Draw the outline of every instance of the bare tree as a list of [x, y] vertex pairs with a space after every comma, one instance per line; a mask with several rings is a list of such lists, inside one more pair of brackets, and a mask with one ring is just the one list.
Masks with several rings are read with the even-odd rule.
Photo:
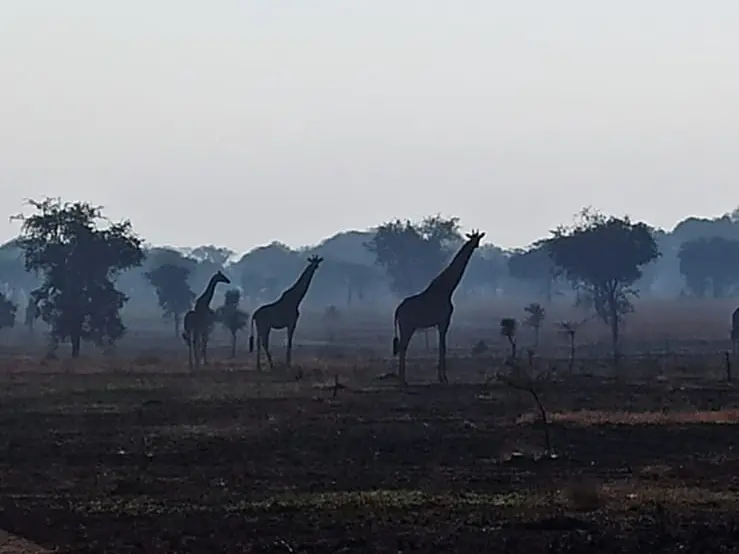
[[516, 330], [517, 324], [515, 318], [503, 318], [500, 322], [500, 334], [505, 337], [508, 341], [511, 347], [511, 359], [515, 359], [517, 354], [516, 349]]
[[511, 358], [505, 363], [508, 368], [508, 372], [500, 372], [496, 374], [497, 381], [515, 390], [526, 392], [530, 394], [537, 408], [541, 424], [543, 429], [545, 448], [545, 455], [550, 458], [555, 457], [553, 452], [549, 424], [549, 420], [547, 412], [541, 400], [539, 392], [542, 384], [549, 377], [548, 373], [540, 373], [534, 378], [535, 369], [533, 363], [533, 357], [530, 357], [528, 370], [524, 369], [517, 360]]
[[561, 321], [558, 325], [560, 331], [567, 337], [569, 345], [569, 354], [568, 373], [573, 374], [576, 357], [576, 335], [581, 326], [595, 317], [596, 316], [591, 316], [579, 321], [569, 320]]

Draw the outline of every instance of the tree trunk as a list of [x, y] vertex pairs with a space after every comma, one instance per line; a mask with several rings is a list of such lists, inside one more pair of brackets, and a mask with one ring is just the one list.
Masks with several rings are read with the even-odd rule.
[[569, 335], [570, 341], [570, 346], [569, 369], [570, 376], [574, 370], [576, 352], [575, 341], [575, 333], [571, 332]]
[[237, 339], [236, 334], [237, 333], [233, 332], [231, 334], [232, 338], [231, 347], [231, 357], [232, 359], [236, 357], [236, 345]]
[[511, 337], [508, 337], [509, 342], [511, 347], [511, 357], [514, 361], [516, 359], [517, 355], [516, 341]]
[[618, 364], [619, 354], [619, 330], [620, 320], [618, 310], [614, 299], [610, 304], [610, 318], [613, 358], [615, 364]]
[[174, 314], [173, 321], [174, 319], [174, 324], [175, 336], [176, 338], [180, 337], [180, 314]]
[[80, 331], [76, 331], [71, 334], [70, 339], [72, 347], [72, 351], [71, 355], [73, 359], [79, 357], [81, 345], [81, 335]]

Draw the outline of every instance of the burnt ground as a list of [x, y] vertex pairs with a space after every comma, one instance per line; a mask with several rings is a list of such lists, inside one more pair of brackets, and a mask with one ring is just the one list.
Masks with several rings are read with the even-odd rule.
[[[556, 459], [542, 457], [542, 428], [518, 417], [534, 411], [528, 396], [503, 387], [483, 390], [479, 385], [415, 386], [404, 392], [386, 384], [383, 389], [342, 390], [334, 401], [331, 392], [304, 384], [254, 384], [254, 372], [207, 369], [196, 375], [147, 369], [135, 372], [84, 374], [42, 368], [32, 372], [10, 372], [0, 377], [0, 528], [60, 552], [470, 552], [481, 551], [521, 553], [556, 552], [738, 552], [739, 427], [731, 424], [588, 424], [588, 419], [550, 424]], [[550, 412], [596, 409], [604, 411], [726, 412], [739, 407], [739, 393], [722, 384], [624, 383], [593, 378], [573, 378], [543, 386], [542, 400]]]

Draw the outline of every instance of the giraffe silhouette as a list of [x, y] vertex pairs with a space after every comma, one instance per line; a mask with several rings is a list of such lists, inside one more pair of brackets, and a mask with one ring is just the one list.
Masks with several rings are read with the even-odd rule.
[[182, 336], [188, 347], [189, 368], [193, 368], [193, 357], [196, 367], [199, 366], [201, 355], [204, 365], [207, 365], [207, 344], [214, 318], [214, 313], [210, 308], [210, 304], [213, 298], [216, 286], [220, 283], [230, 284], [230, 281], [220, 270], [212, 276], [205, 290], [196, 300], [193, 308], [186, 313], [183, 322], [184, 329]]
[[739, 340], [739, 308], [736, 308], [732, 314], [732, 325], [731, 330], [730, 337], [732, 341], [732, 353], [735, 357], [737, 354], [737, 348]]
[[308, 259], [308, 264], [295, 283], [289, 288], [283, 292], [279, 299], [272, 303], [260, 306], [252, 315], [250, 328], [251, 332], [249, 340], [249, 351], [254, 352], [254, 328], [256, 324], [257, 338], [257, 349], [256, 362], [257, 370], [261, 370], [260, 350], [264, 349], [270, 368], [275, 368], [269, 349], [269, 339], [271, 330], [287, 328], [286, 366], [290, 367], [293, 337], [300, 313], [299, 306], [306, 294], [315, 272], [324, 258], [313, 256]]
[[453, 311], [452, 296], [462, 277], [473, 252], [479, 245], [485, 233], [473, 232], [466, 235], [467, 239], [449, 264], [422, 292], [405, 298], [395, 310], [394, 323], [393, 355], [399, 355], [399, 367], [398, 376], [404, 383], [406, 379], [406, 356], [409, 343], [416, 330], [436, 327], [438, 331], [438, 378], [441, 383], [447, 383], [446, 364], [446, 337]]

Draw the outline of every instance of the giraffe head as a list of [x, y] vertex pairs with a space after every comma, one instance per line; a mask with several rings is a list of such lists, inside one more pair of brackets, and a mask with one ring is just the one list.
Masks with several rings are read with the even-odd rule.
[[227, 277], [219, 270], [213, 277], [213, 280], [214, 284], [222, 283], [229, 284], [231, 283], [230, 279]]
[[481, 239], [485, 236], [484, 232], [475, 231], [465, 234], [468, 240], [468, 244], [474, 249], [479, 247]]
[[311, 256], [307, 260], [311, 269], [315, 271], [323, 260], [323, 258], [318, 256]]

